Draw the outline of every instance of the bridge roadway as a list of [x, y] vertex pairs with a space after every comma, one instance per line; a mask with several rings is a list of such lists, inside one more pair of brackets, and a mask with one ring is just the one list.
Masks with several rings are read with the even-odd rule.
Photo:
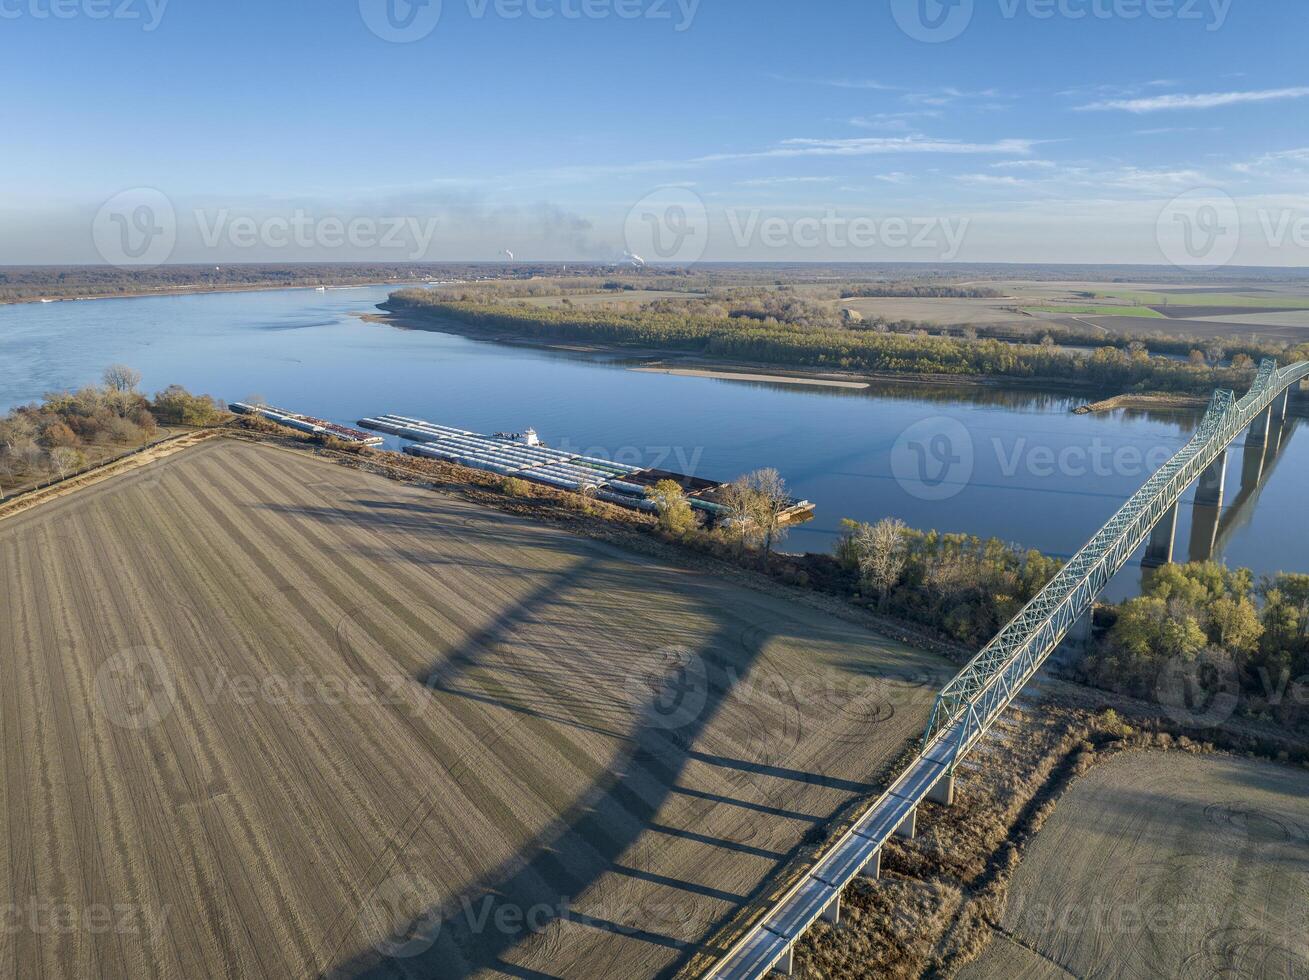
[[877, 877], [882, 845], [893, 835], [914, 837], [917, 807], [924, 799], [950, 806], [953, 801], [955, 768], [986, 733], [1077, 622], [1089, 614], [1096, 597], [1158, 526], [1166, 525], [1184, 491], [1196, 480], [1224, 465], [1228, 445], [1246, 428], [1254, 440], [1266, 435], [1274, 412], [1284, 418], [1293, 387], [1309, 376], [1309, 361], [1278, 369], [1274, 361], [1265, 360], [1248, 394], [1238, 401], [1230, 390], [1216, 390], [1201, 424], [1189, 442], [1142, 486], [1085, 546], [939, 693], [929, 720], [920, 752], [893, 783], [793, 886], [786, 891], [706, 974], [719, 980], [755, 980], [774, 970], [790, 974], [794, 944], [819, 917], [838, 922], [842, 889], [858, 875]]

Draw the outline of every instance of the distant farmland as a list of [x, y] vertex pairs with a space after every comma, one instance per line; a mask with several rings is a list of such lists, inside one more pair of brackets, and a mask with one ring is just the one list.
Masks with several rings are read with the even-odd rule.
[[0, 522], [0, 686], [8, 856], [0, 866], [0, 898], [22, 911], [64, 909], [75, 929], [12, 928], [0, 943], [0, 973], [7, 976], [197, 977], [208, 976], [666, 976], [845, 803], [874, 789], [874, 780], [920, 728], [931, 700], [916, 683], [945, 664], [806, 607], [453, 499], [270, 447], [219, 439]]

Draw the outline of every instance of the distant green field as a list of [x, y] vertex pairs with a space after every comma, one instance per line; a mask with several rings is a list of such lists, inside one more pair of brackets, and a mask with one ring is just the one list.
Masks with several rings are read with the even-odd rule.
[[1203, 306], [1207, 307], [1228, 306], [1248, 307], [1252, 309], [1269, 308], [1309, 308], [1309, 297], [1280, 296], [1256, 297], [1233, 293], [1163, 293], [1112, 290], [1097, 293], [1097, 297], [1132, 301], [1151, 306]]
[[1030, 307], [1027, 311], [1036, 312], [1059, 313], [1078, 315], [1123, 316], [1146, 318], [1165, 318], [1162, 314], [1146, 306], [1081, 305], [1083, 306], [1052, 306]]

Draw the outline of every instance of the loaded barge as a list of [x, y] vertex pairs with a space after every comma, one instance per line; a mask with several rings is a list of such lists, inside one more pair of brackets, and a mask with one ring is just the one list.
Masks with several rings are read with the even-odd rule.
[[328, 436], [345, 441], [370, 446], [380, 445], [385, 441], [382, 437], [325, 420], [268, 406], [236, 402], [229, 405], [231, 411], [241, 414], [255, 415], [284, 426], [311, 434]]
[[[672, 480], [681, 486], [691, 507], [705, 514], [712, 523], [729, 519], [731, 511], [720, 500], [725, 484], [664, 470], [631, 466], [604, 459], [550, 448], [542, 444], [532, 428], [522, 433], [498, 433], [491, 436], [400, 415], [384, 415], [359, 420], [360, 427], [410, 440], [403, 452], [414, 456], [439, 459], [508, 477], [515, 477], [563, 489], [591, 493], [598, 499], [644, 511], [655, 511], [655, 505], [647, 496], [647, 490], [663, 480]], [[815, 507], [808, 501], [793, 501], [781, 516], [785, 522], [809, 519]]]

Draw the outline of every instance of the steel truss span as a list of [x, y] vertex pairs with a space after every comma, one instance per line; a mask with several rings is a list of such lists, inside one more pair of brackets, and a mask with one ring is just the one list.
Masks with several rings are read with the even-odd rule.
[[861, 873], [875, 875], [882, 844], [894, 833], [912, 837], [917, 806], [925, 799], [950, 802], [955, 767], [982, 738], [1082, 616], [1088, 614], [1097, 597], [1194, 481], [1225, 452], [1232, 441], [1292, 388], [1309, 376], [1309, 361], [1279, 369], [1273, 360], [1263, 361], [1250, 391], [1238, 401], [1231, 390], [1216, 390], [1198, 429], [1184, 447], [1150, 478], [1036, 596], [939, 693], [928, 722], [921, 751], [900, 776], [824, 854], [706, 974], [712, 978], [761, 978], [777, 967], [788, 973], [793, 944], [820, 915], [836, 920], [842, 888]]

